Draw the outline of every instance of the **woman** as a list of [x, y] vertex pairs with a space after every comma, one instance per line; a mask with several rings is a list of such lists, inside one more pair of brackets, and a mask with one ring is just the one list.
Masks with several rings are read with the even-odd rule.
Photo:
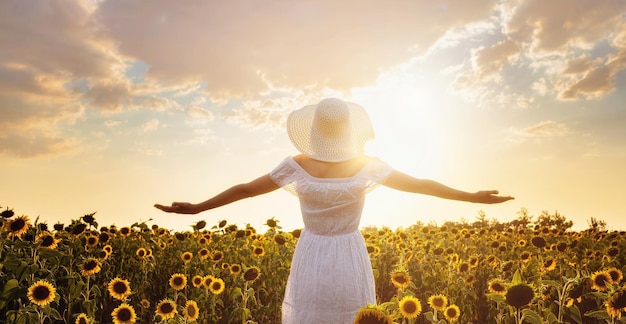
[[497, 190], [481, 191], [471, 193], [454, 189], [431, 180], [417, 179], [395, 170], [377, 158], [364, 155], [364, 145], [375, 136], [367, 112], [358, 105], [333, 98], [329, 98], [292, 112], [287, 119], [287, 131], [291, 141], [301, 154], [286, 158], [269, 173], [248, 183], [237, 185], [201, 203], [174, 202], [170, 206], [154, 205], [162, 211], [185, 214], [194, 214], [228, 204], [241, 199], [267, 193], [282, 187], [299, 197], [304, 225], [294, 253], [282, 307], [282, 324], [333, 323], [352, 323], [360, 308], [376, 302], [372, 269], [364, 240], [359, 231], [359, 223], [366, 193], [380, 184], [398, 190], [435, 196], [448, 199], [480, 203], [500, 203], [514, 198], [507, 196], [498, 196]]

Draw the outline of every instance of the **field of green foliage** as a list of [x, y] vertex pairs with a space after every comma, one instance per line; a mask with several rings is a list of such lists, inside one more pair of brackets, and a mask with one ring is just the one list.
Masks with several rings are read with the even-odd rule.
[[[136, 223], [121, 227], [98, 225], [94, 214], [84, 215], [67, 224], [46, 224], [6, 207], [0, 218], [0, 323], [280, 323], [280, 309], [291, 258], [301, 230], [283, 231], [278, 220], [268, 219], [263, 228], [239, 227], [224, 221], [209, 225], [202, 221], [189, 227], [188, 231], [174, 232], [154, 224]], [[587, 230], [571, 231], [572, 223], [559, 214], [543, 213], [535, 218], [522, 209], [514, 222], [501, 223], [481, 215], [473, 222], [434, 224], [417, 223], [409, 227], [396, 229], [365, 227], [362, 232], [367, 244], [376, 280], [377, 304], [362, 308], [354, 323], [515, 323], [626, 323], [622, 316], [626, 306], [626, 290], [623, 278], [626, 231], [608, 231], [604, 222], [591, 219]]]

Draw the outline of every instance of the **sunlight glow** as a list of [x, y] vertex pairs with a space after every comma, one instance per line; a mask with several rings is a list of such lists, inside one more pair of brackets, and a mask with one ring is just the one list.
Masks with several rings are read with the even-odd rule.
[[367, 148], [367, 153], [381, 158], [397, 168], [412, 172], [428, 175], [435, 173], [440, 166], [438, 162], [441, 158], [441, 147], [445, 142], [444, 133], [440, 126], [440, 96], [435, 95], [438, 91], [425, 80], [405, 72], [387, 74], [379, 79], [374, 91], [369, 90], [366, 96], [359, 96], [359, 91], [355, 91], [355, 101], [361, 103], [369, 111], [376, 134], [376, 138]]

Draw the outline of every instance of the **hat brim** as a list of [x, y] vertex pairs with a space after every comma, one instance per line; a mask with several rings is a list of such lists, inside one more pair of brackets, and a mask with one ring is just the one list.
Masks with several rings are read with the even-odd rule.
[[329, 162], [339, 162], [348, 160], [364, 154], [364, 147], [366, 143], [374, 138], [374, 131], [368, 114], [364, 108], [357, 104], [349, 102], [345, 102], [350, 112], [350, 128], [347, 132], [348, 136], [337, 138], [329, 138], [321, 135], [313, 130], [313, 123], [317, 105], [308, 105], [292, 112], [287, 119], [287, 132], [291, 141], [298, 151], [314, 159]]

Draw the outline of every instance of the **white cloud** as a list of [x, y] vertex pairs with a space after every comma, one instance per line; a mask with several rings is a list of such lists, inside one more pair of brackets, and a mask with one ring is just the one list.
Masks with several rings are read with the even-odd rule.
[[145, 132], [153, 131], [158, 129], [160, 126], [160, 122], [159, 120], [155, 118], [143, 124], [142, 123], [141, 129]]

